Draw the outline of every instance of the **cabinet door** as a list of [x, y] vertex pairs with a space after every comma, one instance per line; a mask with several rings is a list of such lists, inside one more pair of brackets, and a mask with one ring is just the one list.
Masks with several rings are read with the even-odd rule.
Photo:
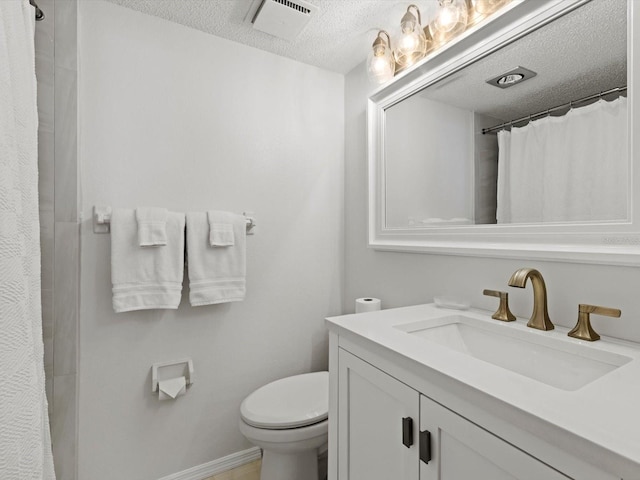
[[416, 391], [358, 358], [341, 349], [339, 353], [338, 408], [338, 471], [340, 480], [418, 480], [419, 469], [417, 437], [418, 431], [419, 395]]
[[565, 480], [570, 478], [462, 417], [426, 397], [421, 396], [420, 431], [430, 431], [431, 442], [430, 453], [432, 458], [428, 463], [420, 462], [420, 480], [459, 480], [463, 479], [486, 480]]

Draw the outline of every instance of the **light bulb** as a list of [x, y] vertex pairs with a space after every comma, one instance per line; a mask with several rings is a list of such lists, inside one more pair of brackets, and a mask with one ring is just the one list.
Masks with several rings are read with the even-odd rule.
[[415, 51], [419, 44], [419, 38], [413, 32], [409, 32], [402, 35], [400, 39], [398, 48], [404, 55], [410, 54]]
[[457, 22], [459, 15], [458, 11], [450, 6], [447, 6], [441, 9], [436, 19], [437, 26], [440, 31], [450, 31], [454, 27]]
[[[374, 82], [380, 84], [384, 83], [393, 78], [395, 71], [395, 62], [393, 58], [390, 46], [390, 37], [386, 31], [380, 31], [372, 46], [367, 62], [369, 78]], [[387, 41], [381, 36], [386, 35]]]
[[441, 44], [445, 43], [456, 35], [462, 32], [466, 28], [468, 20], [468, 12], [465, 0], [439, 0], [439, 6], [435, 17], [429, 25], [429, 30], [436, 43]]
[[[407, 10], [400, 23], [400, 32], [395, 42], [397, 46], [394, 54], [396, 62], [402, 67], [406, 67], [415, 63], [423, 57], [427, 51], [427, 38], [421, 25], [420, 12], [417, 6], [410, 5]], [[414, 9], [416, 16], [411, 10]]]
[[372, 64], [372, 69], [376, 76], [381, 75], [385, 75], [389, 68], [389, 63], [386, 58], [382, 57], [374, 57]]

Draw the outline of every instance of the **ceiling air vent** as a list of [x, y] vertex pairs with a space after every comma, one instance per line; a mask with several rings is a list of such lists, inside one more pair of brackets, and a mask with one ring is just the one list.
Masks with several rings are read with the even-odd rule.
[[277, 37], [289, 41], [293, 41], [298, 35], [317, 11], [317, 7], [301, 0], [292, 1], [290, 0], [263, 0], [255, 15], [252, 20], [253, 26], [256, 29]]

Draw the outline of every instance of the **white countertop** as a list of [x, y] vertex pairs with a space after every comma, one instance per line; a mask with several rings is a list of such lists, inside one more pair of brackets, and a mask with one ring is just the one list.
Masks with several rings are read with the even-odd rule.
[[[526, 320], [520, 318], [514, 322], [502, 322], [491, 319], [492, 312], [474, 309], [464, 311], [439, 308], [432, 304], [414, 306], [327, 318], [328, 328], [337, 334], [361, 337], [491, 396], [584, 439], [637, 465], [640, 479], [640, 344], [603, 337], [597, 342], [580, 341], [567, 336], [568, 329], [556, 326], [553, 331], [540, 331], [526, 327]], [[557, 346], [559, 341], [569, 350], [589, 349], [596, 355], [603, 351], [630, 357], [631, 361], [574, 391], [560, 389], [416, 336], [394, 327], [419, 321], [428, 324], [449, 315], [459, 315], [475, 319], [482, 324], [502, 329], [506, 332], [515, 330], [538, 339], [553, 339]]]

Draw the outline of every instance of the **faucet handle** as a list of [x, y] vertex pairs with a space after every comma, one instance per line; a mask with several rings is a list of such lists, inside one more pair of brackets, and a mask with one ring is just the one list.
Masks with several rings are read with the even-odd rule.
[[487, 296], [491, 296], [500, 298], [500, 303], [498, 309], [492, 316], [493, 319], [504, 321], [508, 322], [516, 320], [516, 317], [510, 312], [508, 304], [508, 294], [509, 293], [495, 290], [484, 289], [483, 294]]
[[617, 318], [621, 316], [621, 310], [613, 308], [583, 304], [579, 304], [578, 313], [578, 320], [576, 325], [568, 334], [568, 336], [588, 341], [595, 341], [600, 339], [600, 335], [595, 332], [591, 326], [590, 317], [590, 313], [608, 316]]

